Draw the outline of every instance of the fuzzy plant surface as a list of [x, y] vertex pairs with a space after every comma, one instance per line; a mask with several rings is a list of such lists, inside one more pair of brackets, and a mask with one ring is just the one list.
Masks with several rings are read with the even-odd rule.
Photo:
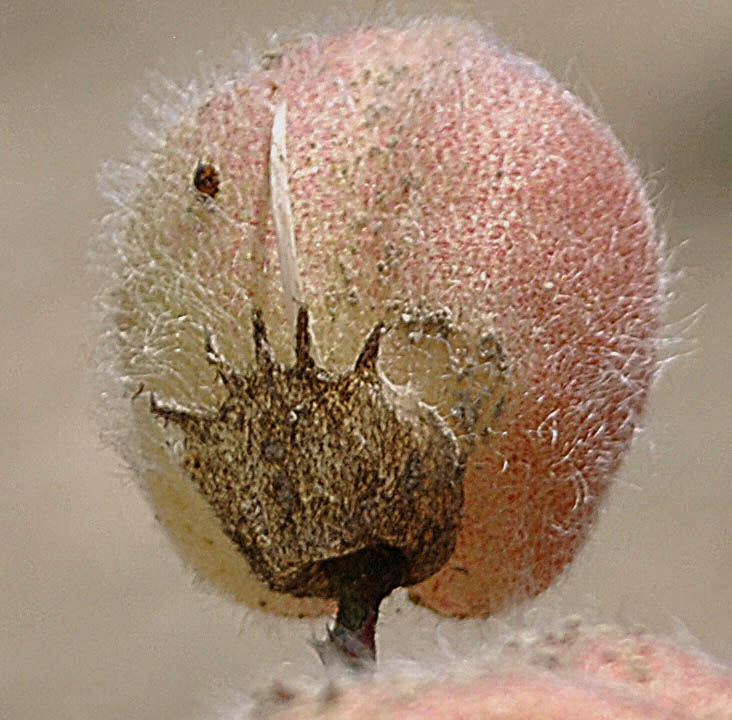
[[226, 715], [227, 719], [257, 717], [269, 720], [306, 720], [310, 718], [349, 720], [517, 720], [529, 718], [547, 720], [630, 719], [701, 720], [730, 720], [732, 716], [732, 670], [693, 649], [642, 631], [630, 631], [613, 625], [591, 626], [572, 619], [550, 632], [525, 633], [524, 637], [510, 640], [503, 648], [492, 648], [485, 659], [451, 664], [447, 670], [431, 671], [414, 667], [380, 673], [374, 677], [334, 681], [317, 692], [303, 693], [292, 687], [282, 687], [260, 697], [258, 702]]
[[339, 612], [338, 626], [368, 643], [379, 601], [396, 586], [409, 586], [412, 600], [450, 617], [485, 616], [540, 593], [563, 571], [581, 546], [637, 426], [655, 372], [663, 290], [662, 245], [640, 176], [610, 130], [572, 94], [533, 62], [512, 53], [471, 23], [445, 18], [390, 27], [368, 27], [286, 43], [203, 90], [183, 91], [177, 108], [165, 107], [147, 150], [112, 176], [114, 207], [96, 246], [105, 281], [100, 299], [104, 328], [100, 359], [108, 436], [140, 479], [154, 511], [185, 559], [213, 585], [255, 608], [295, 617]]

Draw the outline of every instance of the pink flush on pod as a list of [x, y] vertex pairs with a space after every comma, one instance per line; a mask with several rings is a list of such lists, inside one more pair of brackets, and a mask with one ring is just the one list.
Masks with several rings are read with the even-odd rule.
[[[584, 105], [533, 62], [509, 52], [471, 23], [443, 19], [396, 28], [368, 28], [288, 44], [202, 93], [190, 92], [118, 197], [100, 243], [107, 282], [102, 297], [106, 328], [102, 356], [112, 440], [139, 476], [158, 517], [186, 559], [213, 584], [252, 606], [292, 616], [333, 612], [335, 601], [361, 615], [397, 585], [409, 585], [412, 599], [447, 616], [485, 616], [542, 591], [568, 564], [585, 538], [613, 475], [632, 438], [654, 374], [662, 292], [660, 241], [640, 178], [613, 135]], [[372, 568], [382, 585], [357, 580]]]
[[305, 720], [309, 718], [349, 720], [515, 720], [530, 718], [566, 720], [606, 719], [725, 720], [732, 718], [732, 669], [717, 664], [704, 655], [643, 632], [629, 632], [618, 627], [573, 625], [557, 632], [517, 642], [478, 664], [461, 663], [460, 668], [431, 679], [426, 671], [384, 672], [363, 682], [346, 683], [316, 697], [298, 697], [297, 692], [263, 695], [258, 709], [270, 720]]

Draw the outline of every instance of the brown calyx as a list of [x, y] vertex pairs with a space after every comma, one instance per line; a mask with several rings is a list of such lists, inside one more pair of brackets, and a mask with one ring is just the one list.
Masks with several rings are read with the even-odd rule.
[[418, 583], [440, 569], [454, 549], [461, 513], [464, 466], [453, 434], [431, 408], [407, 399], [379, 376], [376, 364], [383, 327], [380, 323], [371, 331], [352, 370], [339, 376], [318, 367], [311, 355], [307, 308], [301, 306], [297, 320], [295, 365], [289, 367], [275, 361], [260, 311], [252, 311], [255, 363], [245, 374], [234, 369], [207, 339], [206, 350], [229, 394], [219, 409], [205, 415], [151, 398], [151, 412], [183, 429], [185, 450], [182, 462], [189, 476], [213, 508], [224, 530], [245, 554], [255, 574], [272, 589], [293, 594], [339, 599], [338, 625], [357, 631], [394, 587]]

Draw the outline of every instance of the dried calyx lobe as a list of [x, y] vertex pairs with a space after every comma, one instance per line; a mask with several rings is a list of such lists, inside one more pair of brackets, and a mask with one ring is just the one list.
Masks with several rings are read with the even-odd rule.
[[218, 353], [210, 337], [205, 348], [228, 392], [218, 412], [202, 414], [159, 402], [151, 395], [151, 412], [183, 429], [185, 448], [182, 463], [195, 484], [213, 508], [223, 528], [247, 558], [254, 572], [272, 589], [296, 595], [339, 599], [339, 622], [359, 628], [365, 619], [358, 616], [364, 607], [373, 607], [396, 586], [415, 584], [435, 573], [452, 553], [460, 521], [464, 464], [452, 433], [432, 409], [400, 392], [378, 374], [376, 364], [383, 326], [379, 324], [371, 331], [352, 370], [339, 376], [318, 367], [311, 354], [307, 309], [301, 306], [297, 317], [295, 365], [289, 367], [275, 361], [260, 312], [254, 309], [252, 318], [256, 363], [245, 373], [238, 372]]

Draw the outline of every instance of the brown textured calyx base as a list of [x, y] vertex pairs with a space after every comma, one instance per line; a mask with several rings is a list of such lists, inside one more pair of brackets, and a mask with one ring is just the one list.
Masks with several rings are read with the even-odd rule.
[[318, 367], [311, 354], [307, 309], [301, 306], [297, 319], [295, 364], [291, 368], [275, 361], [260, 312], [256, 308], [252, 315], [255, 363], [244, 375], [236, 370], [218, 353], [210, 337], [205, 349], [229, 394], [218, 410], [205, 415], [151, 398], [151, 412], [180, 427], [184, 436], [183, 467], [216, 513], [224, 531], [240, 547], [256, 575], [272, 589], [296, 595], [339, 599], [341, 608], [336, 626], [356, 631], [369, 621], [367, 616], [394, 587], [415, 584], [435, 573], [451, 555], [460, 523], [464, 467], [455, 438], [434, 411], [421, 403], [410, 402], [378, 374], [376, 363], [383, 327], [380, 323], [371, 331], [352, 370], [340, 376]]

